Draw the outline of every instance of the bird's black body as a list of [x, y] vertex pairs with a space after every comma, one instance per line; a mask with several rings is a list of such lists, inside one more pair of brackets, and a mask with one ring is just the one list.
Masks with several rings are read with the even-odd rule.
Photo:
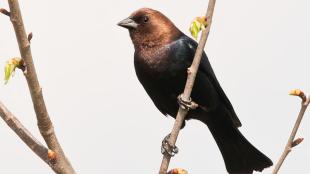
[[[191, 64], [197, 47], [197, 43], [182, 33], [179, 38], [171, 43], [162, 47], [157, 49], [156, 52], [161, 55], [161, 59], [159, 62], [156, 54], [152, 54], [154, 57], [140, 57], [144, 56], [135, 51], [135, 68], [137, 76], [142, 85], [157, 107], [164, 115], [176, 116], [178, 109], [177, 96], [183, 92], [187, 77], [187, 69]], [[211, 66], [205, 53], [203, 53], [199, 69], [198, 70], [194, 86], [191, 94], [192, 100], [201, 106], [196, 110], [190, 111], [186, 119], [194, 118], [199, 119], [202, 112], [204, 116], [206, 111], [211, 111], [218, 107], [221, 105], [225, 106], [229, 113], [226, 117], [231, 119], [237, 127], [241, 126], [241, 123], [236, 115], [232, 106], [218, 82], [213, 71]], [[153, 62], [148, 60], [157, 60]]]
[[[242, 126], [236, 115], [230, 102], [223, 91], [217, 80], [205, 53], [202, 57], [200, 66], [196, 78], [191, 97], [199, 106], [196, 110], [191, 110], [186, 117], [187, 120], [192, 118], [200, 120], [208, 126], [216, 141], [222, 153], [226, 164], [233, 162], [235, 165], [228, 165], [227, 171], [237, 171], [233, 168], [250, 168], [245, 173], [252, 172], [251, 168], [259, 170], [265, 166], [270, 165], [271, 161], [261, 153], [245, 139], [239, 131], [237, 127]], [[135, 53], [135, 68], [137, 76], [146, 91], [156, 106], [163, 114], [175, 117], [179, 106], [177, 100], [177, 96], [183, 92], [187, 77], [187, 69], [191, 64], [197, 47], [197, 43], [185, 35], [183, 35], [175, 41], [157, 50], [162, 55], [166, 55], [161, 58], [166, 61], [154, 62], [146, 62], [141, 60], [153, 59], [151, 58], [142, 58], [140, 54]], [[255, 157], [252, 162], [252, 156]], [[151, 56], [157, 56], [156, 54]]]
[[[176, 116], [179, 106], [176, 98], [183, 92], [187, 77], [187, 68], [191, 65], [197, 46], [196, 42], [182, 33], [164, 16], [159, 12], [149, 9], [142, 9], [131, 16], [139, 25], [134, 29], [129, 29], [131, 37], [135, 46], [134, 63], [137, 76], [146, 91], [158, 109], [165, 115]], [[246, 140], [244, 136], [239, 132], [238, 128], [241, 124], [229, 100], [222, 89], [214, 73], [205, 53], [203, 53], [201, 61], [196, 77], [191, 96], [192, 100], [198, 104], [198, 108], [194, 110], [190, 110], [186, 119], [198, 119], [207, 125], [213, 136], [223, 156], [227, 170], [231, 174], [251, 174], [253, 170], [262, 171], [263, 169], [272, 165], [271, 159], [269, 159]], [[162, 30], [158, 28], [158, 33], [153, 35], [151, 29], [147, 27], [147, 23], [138, 23], [142, 15], [152, 16], [149, 20], [154, 20], [152, 24], [155, 31], [157, 26], [161, 26]], [[145, 38], [139, 36], [145, 34]]]

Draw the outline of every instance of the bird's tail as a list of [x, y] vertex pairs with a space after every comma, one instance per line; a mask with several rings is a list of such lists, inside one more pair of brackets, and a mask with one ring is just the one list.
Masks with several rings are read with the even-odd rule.
[[202, 120], [209, 128], [223, 156], [227, 171], [231, 174], [252, 174], [254, 169], [256, 171], [261, 171], [265, 168], [269, 167], [273, 164], [271, 160], [253, 146], [241, 133], [231, 120], [229, 116], [230, 113], [224, 106], [217, 109], [212, 113], [208, 114], [209, 116], [207, 120]]

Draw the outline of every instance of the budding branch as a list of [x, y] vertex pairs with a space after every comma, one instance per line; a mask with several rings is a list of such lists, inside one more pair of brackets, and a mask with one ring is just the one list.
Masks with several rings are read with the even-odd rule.
[[[189, 101], [194, 83], [197, 72], [201, 59], [204, 49], [205, 45], [209, 35], [215, 4], [216, 0], [209, 0], [208, 8], [207, 11], [206, 16], [208, 24], [206, 28], [202, 30], [201, 38], [200, 39], [194, 58], [192, 64], [188, 69], [188, 74], [186, 83], [182, 98], [185, 101]], [[172, 131], [170, 135], [169, 142], [170, 146], [175, 146], [176, 141], [180, 130], [186, 116], [188, 112], [188, 110], [184, 109], [180, 106], [179, 108], [174, 125]], [[168, 169], [169, 164], [171, 157], [169, 154], [165, 153], [163, 156], [162, 162], [160, 168], [159, 174], [166, 174]]]

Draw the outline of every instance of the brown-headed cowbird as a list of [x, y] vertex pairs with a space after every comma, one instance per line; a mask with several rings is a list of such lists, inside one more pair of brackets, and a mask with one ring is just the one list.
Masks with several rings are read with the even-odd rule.
[[[143, 8], [132, 13], [129, 17], [118, 23], [118, 25], [127, 28], [135, 49], [134, 58], [134, 63], [137, 77], [152, 100], [157, 108], [165, 115], [176, 116], [179, 106], [177, 96], [183, 92], [187, 77], [187, 68], [191, 65], [197, 46], [196, 42], [181, 32], [168, 18], [158, 11], [147, 8]], [[196, 77], [191, 96], [192, 100], [198, 104], [198, 108], [189, 111], [186, 120], [191, 119], [196, 119], [201, 121], [207, 125], [213, 136], [223, 156], [227, 171], [231, 174], [250, 174], [254, 171], [262, 171], [263, 169], [272, 165], [272, 161], [248, 142], [238, 129], [241, 124], [229, 100], [222, 89], [214, 73], [205, 53], [203, 53], [202, 59]]]

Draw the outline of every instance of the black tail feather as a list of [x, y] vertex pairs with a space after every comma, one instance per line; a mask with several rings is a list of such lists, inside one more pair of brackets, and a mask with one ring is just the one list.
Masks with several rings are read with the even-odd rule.
[[209, 128], [223, 156], [227, 171], [231, 174], [252, 174], [254, 170], [257, 171], [262, 171], [263, 169], [273, 165], [272, 161], [262, 153], [258, 150], [249, 142], [247, 140], [233, 123], [229, 116], [229, 112], [223, 107], [221, 107], [211, 113], [208, 113], [208, 119], [202, 120]]

